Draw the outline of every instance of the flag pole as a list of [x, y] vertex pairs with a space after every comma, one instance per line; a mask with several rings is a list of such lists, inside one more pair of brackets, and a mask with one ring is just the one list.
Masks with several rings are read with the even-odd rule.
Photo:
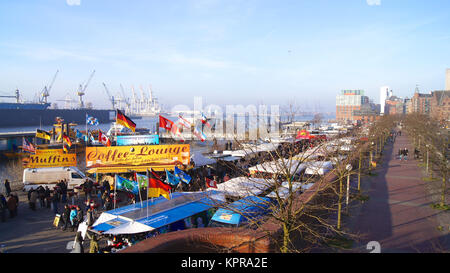
[[117, 179], [117, 175], [115, 176], [114, 187], [114, 208], [115, 210], [116, 202], [116, 191], [117, 185], [116, 187]]

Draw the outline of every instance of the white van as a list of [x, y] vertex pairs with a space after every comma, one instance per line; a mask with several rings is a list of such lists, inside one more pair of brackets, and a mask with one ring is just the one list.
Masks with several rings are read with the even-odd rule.
[[86, 179], [92, 180], [86, 177], [87, 176], [76, 167], [50, 167], [48, 168], [28, 168], [24, 170], [23, 176], [24, 190], [28, 191], [31, 189], [35, 189], [42, 185], [43, 187], [48, 186], [51, 190], [59, 181], [66, 179], [68, 182], [68, 189], [72, 189], [84, 183]]

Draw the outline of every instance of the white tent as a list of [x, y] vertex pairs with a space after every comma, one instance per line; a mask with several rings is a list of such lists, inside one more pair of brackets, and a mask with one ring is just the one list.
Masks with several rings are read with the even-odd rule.
[[244, 149], [232, 151], [226, 151], [222, 152], [225, 154], [229, 154], [236, 157], [245, 157], [245, 156], [261, 152], [269, 152], [275, 150], [279, 147], [280, 144], [268, 143], [265, 143], [257, 145], [249, 144], [244, 145]]
[[333, 169], [333, 165], [331, 161], [314, 161], [310, 162], [307, 162], [307, 167], [305, 171], [305, 174], [312, 175], [324, 175]]
[[266, 173], [280, 173], [280, 174], [284, 173], [286, 169], [289, 169], [289, 173], [292, 174], [295, 172], [297, 174], [301, 172], [306, 168], [306, 164], [299, 164], [299, 161], [292, 159], [293, 160], [285, 159], [280, 159], [276, 161], [265, 162], [249, 168], [250, 173], [255, 173], [259, 172]]
[[[291, 182], [292, 184], [292, 192], [294, 192], [300, 189], [301, 193], [305, 191], [314, 185], [313, 183], [309, 183], [307, 184], [299, 182]], [[282, 183], [281, 187], [278, 188], [278, 195], [279, 195], [281, 199], [286, 199], [289, 195], [289, 185], [287, 181], [286, 181]], [[267, 197], [276, 198], [276, 194], [275, 191], [273, 191], [267, 195]]]
[[251, 178], [245, 177], [238, 177], [229, 180], [223, 183], [217, 184], [217, 189], [212, 188], [208, 188], [208, 190], [215, 190], [220, 191], [227, 195], [235, 197], [241, 197], [241, 198], [252, 195], [259, 195], [272, 186], [273, 186], [274, 182], [272, 179]]

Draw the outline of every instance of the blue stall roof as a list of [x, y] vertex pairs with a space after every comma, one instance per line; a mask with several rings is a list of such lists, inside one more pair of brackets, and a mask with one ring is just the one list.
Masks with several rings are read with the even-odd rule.
[[241, 222], [242, 216], [248, 214], [249, 218], [253, 213], [258, 213], [262, 212], [270, 206], [271, 200], [266, 197], [249, 196], [237, 201], [236, 201], [229, 205], [230, 209], [222, 208], [218, 209], [214, 215], [211, 220], [228, 224], [237, 225]]
[[177, 192], [172, 194], [171, 200], [168, 200], [163, 197], [158, 197], [153, 200], [147, 200], [143, 202], [104, 212], [94, 224], [91, 230], [107, 234], [112, 234], [116, 235], [123, 234], [132, 234], [150, 231], [186, 218], [218, 205], [223, 202], [219, 192], [213, 191], [206, 192]]

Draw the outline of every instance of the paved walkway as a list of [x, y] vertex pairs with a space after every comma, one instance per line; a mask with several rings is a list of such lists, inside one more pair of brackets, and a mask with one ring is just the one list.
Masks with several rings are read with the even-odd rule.
[[[366, 247], [368, 242], [375, 241], [380, 243], [382, 253], [391, 252], [441, 252], [450, 250], [449, 222], [442, 232], [437, 229], [440, 224], [437, 216], [450, 213], [430, 208], [432, 197], [426, 187], [426, 182], [422, 180], [422, 171], [418, 166], [419, 162], [413, 159], [414, 148], [404, 133], [397, 137], [394, 145], [390, 144], [385, 146], [382, 163], [377, 167], [376, 176], [363, 178], [365, 185], [365, 193], [371, 198], [357, 209], [348, 220], [348, 226], [351, 232], [362, 234], [360, 242], [352, 249], [356, 252], [369, 252]], [[407, 147], [410, 155], [407, 161], [400, 161], [397, 157], [398, 149]]]

